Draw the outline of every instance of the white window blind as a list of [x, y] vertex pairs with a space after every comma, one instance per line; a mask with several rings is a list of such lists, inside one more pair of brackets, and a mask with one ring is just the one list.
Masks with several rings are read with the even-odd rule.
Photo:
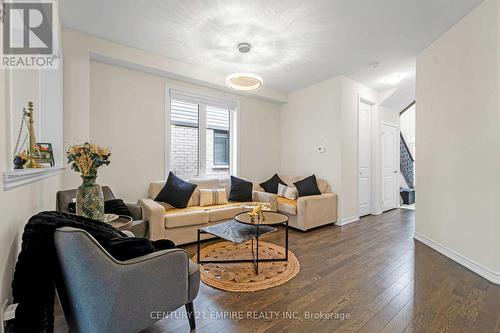
[[207, 128], [217, 130], [229, 131], [229, 117], [230, 113], [229, 113], [228, 109], [224, 109], [216, 108], [209, 106], [207, 106], [206, 110], [206, 114]]
[[198, 104], [184, 102], [177, 100], [171, 99], [171, 123], [174, 125], [185, 126], [198, 127]]
[[169, 158], [167, 163], [169, 170], [182, 177], [191, 177], [226, 174], [235, 171], [236, 152], [235, 133], [234, 125], [236, 120], [237, 103], [231, 101], [193, 94], [169, 88], [170, 106], [170, 125]]
[[235, 101], [227, 100], [203, 95], [195, 94], [175, 89], [170, 89], [169, 91], [170, 95], [170, 99], [173, 100], [189, 103], [208, 105], [212, 107], [224, 109], [228, 109], [235, 112], [238, 108], [238, 103]]

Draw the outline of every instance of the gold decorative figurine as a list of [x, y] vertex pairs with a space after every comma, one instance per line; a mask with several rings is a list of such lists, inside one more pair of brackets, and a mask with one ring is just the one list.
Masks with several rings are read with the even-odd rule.
[[[43, 168], [44, 166], [39, 163], [39, 160], [43, 159], [39, 151], [36, 141], [34, 125], [34, 117], [33, 102], [29, 101], [28, 104], [28, 112], [23, 107], [23, 116], [16, 145], [15, 152], [17, 152], [16, 156], [18, 156], [25, 160], [24, 168]], [[27, 126], [28, 131], [27, 135], [28, 137], [27, 150], [26, 152], [22, 151], [18, 152], [19, 144], [22, 131], [23, 124], [24, 122]]]
[[24, 116], [28, 118], [27, 123], [28, 121], [29, 139], [27, 150], [27, 161], [25, 165], [26, 168], [43, 168], [43, 166], [37, 162], [37, 159], [41, 158], [38, 147], [36, 143], [36, 140], [34, 126], [34, 115], [33, 104], [30, 100], [28, 103], [28, 112], [24, 111]]

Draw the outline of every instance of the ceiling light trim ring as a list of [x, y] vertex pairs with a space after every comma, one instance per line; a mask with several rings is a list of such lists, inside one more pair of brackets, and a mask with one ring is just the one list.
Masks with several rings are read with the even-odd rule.
[[245, 91], [251, 91], [256, 90], [262, 87], [264, 83], [262, 77], [254, 73], [234, 73], [229, 75], [226, 79], [226, 85], [232, 89], [236, 90]]

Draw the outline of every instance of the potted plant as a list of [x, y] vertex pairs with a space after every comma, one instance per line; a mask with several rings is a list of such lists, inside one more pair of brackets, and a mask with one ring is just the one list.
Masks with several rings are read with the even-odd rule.
[[101, 186], [96, 183], [97, 173], [98, 168], [104, 165], [109, 165], [110, 150], [95, 144], [85, 143], [84, 144], [76, 145], [70, 147], [67, 152], [68, 162], [73, 170], [80, 173], [83, 181], [77, 190], [76, 201], [76, 214], [82, 216], [100, 221], [104, 221], [104, 198]]

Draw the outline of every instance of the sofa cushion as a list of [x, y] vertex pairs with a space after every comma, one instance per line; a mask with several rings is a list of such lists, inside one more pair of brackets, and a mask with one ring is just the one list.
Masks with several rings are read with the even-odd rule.
[[264, 182], [259, 184], [264, 190], [266, 192], [270, 193], [277, 194], [278, 190], [278, 186], [279, 184], [283, 185], [287, 185], [283, 181], [278, 175], [279, 174], [276, 174], [268, 180]]
[[321, 192], [318, 187], [317, 182], [315, 175], [312, 175], [294, 183], [294, 184], [297, 189], [299, 198], [300, 197], [313, 195], [317, 195], [321, 194]]
[[223, 220], [232, 219], [236, 215], [244, 211], [244, 207], [245, 206], [241, 205], [240, 206], [236, 206], [222, 207], [220, 208], [207, 210], [207, 211], [209, 215], [209, 222], [217, 222]]
[[227, 198], [226, 191], [223, 187], [222, 189], [200, 189], [198, 190], [200, 195], [200, 206], [204, 206], [219, 205], [228, 203]]
[[278, 204], [279, 203], [285, 203], [290, 205], [297, 206], [298, 203], [296, 199], [293, 199], [281, 197], [277, 197]]
[[231, 176], [231, 189], [230, 194], [228, 199], [231, 201], [242, 202], [252, 202], [253, 186], [252, 182], [232, 176]]
[[229, 194], [231, 186], [230, 176], [215, 176], [213, 177], [192, 179], [189, 179], [189, 183], [190, 182], [197, 185], [197, 187], [193, 194], [192, 198], [188, 206], [192, 205], [193, 206], [200, 206], [200, 196], [199, 189], [220, 189], [224, 188], [226, 191], [226, 196]]
[[194, 225], [205, 224], [209, 222], [209, 216], [207, 212], [202, 210], [190, 210], [186, 211], [181, 211], [173, 213], [165, 213], [165, 229], [172, 228], [190, 226]]
[[187, 207], [189, 201], [197, 185], [187, 182], [176, 176], [171, 172], [170, 172], [167, 180], [165, 185], [158, 194], [154, 200], [158, 202], [164, 202], [169, 204], [177, 208], [183, 208]]
[[279, 197], [277, 198], [278, 204], [278, 211], [291, 215], [296, 215], [297, 213], [297, 200], [288, 199], [288, 198]]
[[278, 191], [277, 195], [280, 197], [286, 198], [294, 200], [297, 198], [297, 190], [295, 187], [279, 184], [278, 187]]

